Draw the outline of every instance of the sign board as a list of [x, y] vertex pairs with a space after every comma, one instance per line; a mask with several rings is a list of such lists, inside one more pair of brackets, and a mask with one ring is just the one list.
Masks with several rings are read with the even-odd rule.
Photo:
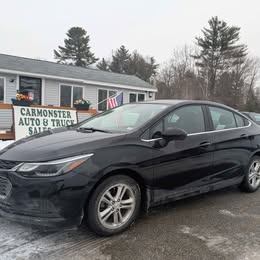
[[15, 136], [16, 140], [29, 136], [42, 132], [49, 129], [67, 126], [77, 123], [77, 117], [76, 110], [68, 110], [52, 108], [31, 107], [13, 106], [14, 112], [14, 116]]

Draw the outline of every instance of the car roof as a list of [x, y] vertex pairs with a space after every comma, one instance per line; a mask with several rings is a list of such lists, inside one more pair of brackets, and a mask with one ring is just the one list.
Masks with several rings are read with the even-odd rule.
[[230, 109], [231, 108], [223, 104], [215, 102], [204, 100], [189, 100], [171, 99], [166, 99], [164, 100], [156, 100], [140, 102], [138, 103], [144, 103], [159, 104], [163, 104], [171, 106], [179, 105], [184, 104], [202, 104], [220, 106], [225, 107]]

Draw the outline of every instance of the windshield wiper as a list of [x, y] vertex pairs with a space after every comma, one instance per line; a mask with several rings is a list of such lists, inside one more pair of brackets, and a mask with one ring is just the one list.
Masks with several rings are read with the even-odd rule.
[[77, 131], [85, 131], [98, 132], [111, 133], [109, 131], [95, 128], [91, 127], [87, 128], [83, 127], [79, 127], [81, 128], [77, 128]]

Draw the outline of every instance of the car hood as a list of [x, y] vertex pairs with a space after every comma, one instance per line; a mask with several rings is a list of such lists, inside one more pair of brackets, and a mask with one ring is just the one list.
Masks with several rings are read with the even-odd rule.
[[119, 134], [111, 133], [78, 131], [74, 129], [69, 130], [65, 129], [54, 130], [48, 131], [17, 141], [0, 151], [0, 160], [6, 160], [30, 162], [54, 160], [57, 159], [64, 158], [81, 154], [90, 153], [94, 152], [96, 149], [107, 146], [112, 145], [125, 137], [125, 134]]

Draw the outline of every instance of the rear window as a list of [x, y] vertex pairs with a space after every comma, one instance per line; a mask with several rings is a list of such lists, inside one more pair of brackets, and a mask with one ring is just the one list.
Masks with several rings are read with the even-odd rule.
[[245, 122], [244, 118], [237, 114], [235, 114], [235, 116], [237, 127], [241, 127], [245, 126]]
[[236, 123], [235, 118], [233, 112], [230, 111], [222, 108], [210, 106], [209, 105], [209, 109], [213, 124], [214, 130], [220, 130], [225, 129], [236, 128]]

